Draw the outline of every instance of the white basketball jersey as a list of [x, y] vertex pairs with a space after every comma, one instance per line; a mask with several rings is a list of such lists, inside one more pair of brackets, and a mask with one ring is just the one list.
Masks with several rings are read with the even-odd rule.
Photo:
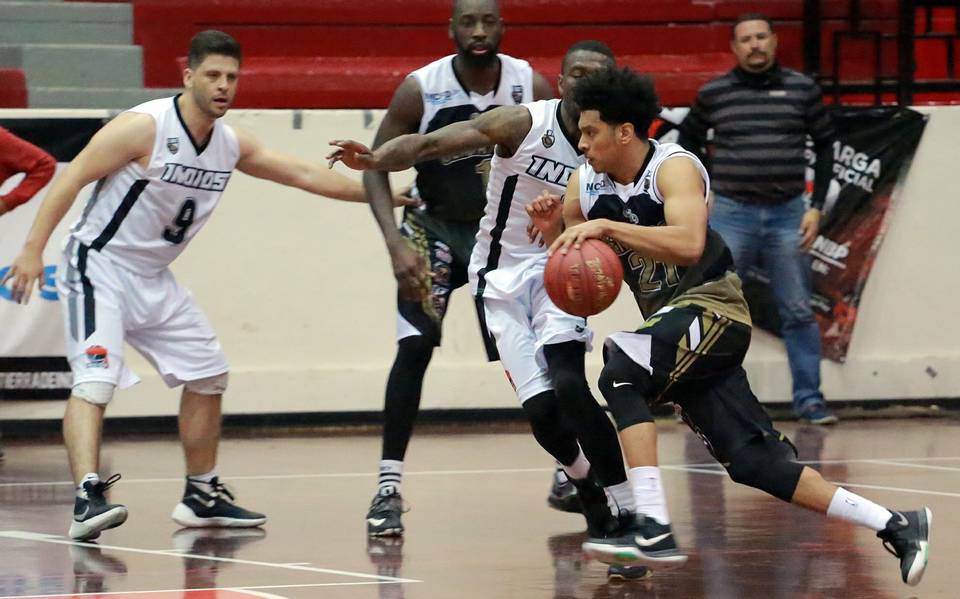
[[532, 68], [527, 61], [503, 54], [497, 54], [501, 64], [500, 78], [494, 90], [484, 95], [467, 90], [458, 77], [453, 66], [454, 55], [443, 57], [412, 72], [410, 76], [414, 77], [419, 85], [424, 100], [424, 109], [418, 133], [425, 133], [440, 127], [431, 126], [438, 114], [459, 106], [467, 105], [473, 108], [473, 112], [482, 112], [494, 106], [523, 104], [533, 100], [533, 73]]
[[157, 124], [153, 148], [146, 170], [136, 162], [131, 162], [98, 182], [82, 213], [64, 243], [64, 248], [75, 245], [78, 251], [97, 251], [119, 266], [148, 277], [162, 271], [178, 256], [209, 218], [228, 182], [239, 157], [239, 145], [233, 129], [217, 119], [206, 146], [197, 146], [181, 117], [177, 104], [178, 96], [150, 101], [132, 108], [128, 112], [150, 114]]
[[[500, 75], [495, 88], [485, 95], [470, 91], [459, 79], [453, 65], [454, 55], [439, 59], [411, 73], [419, 86], [423, 103], [423, 112], [418, 131], [423, 135], [453, 123], [470, 120], [479, 114], [503, 105], [518, 105], [533, 100], [533, 71], [528, 62], [499, 53]], [[468, 151], [461, 154], [417, 163], [416, 193], [426, 203], [426, 209], [431, 215], [444, 220], [463, 222], [476, 222], [482, 215], [485, 202], [484, 162], [491, 158], [493, 151], [492, 146]]]
[[545, 249], [528, 240], [527, 227], [529, 219], [525, 208], [545, 190], [561, 196], [565, 191], [567, 182], [573, 172], [582, 162], [582, 157], [564, 133], [559, 98], [524, 104], [532, 116], [532, 126], [515, 154], [506, 158], [496, 155], [492, 158], [485, 211], [480, 224], [469, 270], [471, 286], [475, 295], [492, 298], [509, 296], [511, 287], [515, 283], [517, 267], [523, 270], [546, 259]]

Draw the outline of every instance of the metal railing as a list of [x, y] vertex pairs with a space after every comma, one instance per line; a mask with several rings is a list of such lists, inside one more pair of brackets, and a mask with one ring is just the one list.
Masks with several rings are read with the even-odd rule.
[[[820, 0], [804, 0], [804, 69], [819, 81], [827, 94], [831, 95], [838, 104], [845, 94], [872, 94], [875, 104], [882, 104], [885, 96], [894, 96], [899, 105], [911, 105], [917, 92], [960, 92], [960, 80], [957, 76], [955, 49], [960, 37], [960, 2], [956, 0], [899, 0], [894, 32], [880, 30], [875, 26], [883, 21], [875, 19], [869, 25], [863, 18], [860, 0], [849, 0], [844, 29], [833, 32], [831, 67], [828, 73], [823, 72], [821, 45], [821, 30], [826, 25], [820, 8]], [[916, 43], [930, 40], [942, 41], [945, 55], [946, 73], [942, 78], [917, 80], [916, 75]], [[873, 77], [868, 79], [845, 80], [842, 73], [844, 46], [853, 41], [866, 41], [872, 53]], [[955, 11], [953, 32], [939, 32], [934, 30], [934, 9], [951, 9]], [[884, 49], [895, 51], [895, 68], [884, 67]], [[922, 28], [917, 28], [918, 13], [922, 21]]]

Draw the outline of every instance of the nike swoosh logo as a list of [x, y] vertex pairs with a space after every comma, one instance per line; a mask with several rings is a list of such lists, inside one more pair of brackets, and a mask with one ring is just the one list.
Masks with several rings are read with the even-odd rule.
[[367, 520], [371, 525], [375, 526], [379, 526], [383, 524], [386, 520], [385, 518], [376, 519], [372, 518], [368, 518]]
[[908, 520], [905, 517], [902, 513], [898, 512], [896, 512], [897, 515], [899, 519], [899, 523], [903, 526], [908, 526], [909, 524]]
[[216, 504], [215, 500], [205, 500], [197, 494], [192, 494], [191, 497], [195, 499], [199, 503], [207, 508], [212, 508]]
[[84, 509], [82, 513], [78, 515], [75, 515], [74, 519], [79, 522], [79, 521], [83, 521], [86, 517], [89, 511], [89, 503]]
[[633, 383], [627, 382], [614, 382], [613, 385], [614, 388], [617, 388], [623, 386], [630, 385]]
[[641, 536], [635, 536], [635, 541], [639, 547], [648, 547], [652, 546], [665, 539], [671, 536], [672, 533], [665, 533], [658, 536], [648, 539]]

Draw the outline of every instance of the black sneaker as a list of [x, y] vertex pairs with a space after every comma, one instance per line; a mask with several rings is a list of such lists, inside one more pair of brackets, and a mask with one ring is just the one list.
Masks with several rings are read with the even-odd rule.
[[578, 497], [576, 488], [561, 468], [558, 468], [554, 473], [551, 489], [546, 501], [550, 507], [559, 511], [571, 513], [581, 513], [582, 509], [580, 501]]
[[187, 477], [184, 495], [181, 501], [174, 509], [171, 517], [178, 524], [184, 527], [255, 527], [266, 523], [266, 515], [244, 509], [234, 503], [235, 497], [215, 476], [209, 483], [212, 490], [209, 494], [196, 485], [201, 482]]
[[912, 587], [919, 583], [925, 571], [928, 559], [930, 530], [932, 521], [932, 513], [929, 508], [925, 507], [917, 511], [901, 512], [895, 511], [883, 530], [879, 531], [877, 535], [883, 542], [884, 547], [892, 554], [900, 559], [900, 567], [902, 580]]
[[652, 569], [672, 569], [681, 567], [689, 559], [678, 549], [670, 525], [661, 524], [655, 520], [641, 515], [621, 514], [621, 528], [606, 537], [592, 537], [582, 545], [586, 554], [599, 561], [610, 564], [642, 565]]
[[652, 571], [645, 566], [639, 565], [611, 564], [608, 568], [607, 575], [608, 579], [612, 582], [622, 581], [623, 582], [644, 579], [652, 576]]
[[128, 515], [127, 508], [123, 505], [107, 503], [104, 493], [111, 486], [121, 478], [121, 474], [115, 474], [104, 481], [99, 481], [95, 483], [90, 480], [81, 484], [85, 497], [76, 497], [75, 502], [73, 520], [68, 534], [71, 538], [77, 540], [92, 540], [100, 536], [101, 531], [117, 527], [124, 523]]
[[582, 512], [586, 520], [589, 537], [602, 537], [608, 535], [617, 528], [619, 523], [610, 508], [607, 495], [603, 488], [591, 473], [585, 480], [570, 480], [577, 490], [577, 495], [580, 501]]
[[401, 516], [405, 511], [402, 498], [394, 487], [384, 487], [373, 498], [366, 517], [368, 536], [381, 537], [402, 536], [404, 531]]

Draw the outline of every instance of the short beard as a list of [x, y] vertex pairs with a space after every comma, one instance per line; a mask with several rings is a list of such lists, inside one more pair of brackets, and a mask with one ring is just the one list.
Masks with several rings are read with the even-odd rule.
[[497, 59], [498, 53], [498, 49], [494, 48], [488, 54], [482, 55], [473, 55], [468, 48], [458, 46], [458, 55], [462, 64], [470, 68], [477, 69], [483, 69], [488, 68], [494, 64]]

